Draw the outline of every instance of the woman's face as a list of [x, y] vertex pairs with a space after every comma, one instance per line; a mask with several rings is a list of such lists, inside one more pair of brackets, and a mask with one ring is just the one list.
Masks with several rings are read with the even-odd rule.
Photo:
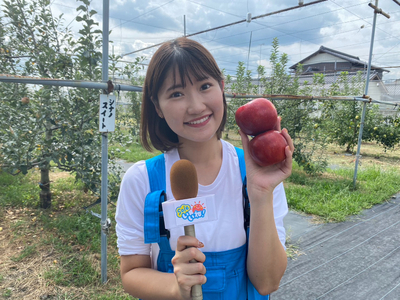
[[178, 136], [180, 144], [186, 141], [199, 142], [204, 142], [214, 137], [222, 121], [224, 112], [223, 97], [223, 81], [221, 86], [218, 81], [211, 77], [196, 80], [193, 75], [190, 79], [186, 78], [186, 86], [183, 88], [180, 78], [179, 73], [175, 70], [175, 82], [172, 69], [167, 76], [165, 81], [158, 93], [158, 102], [159, 106], [157, 112], [160, 117], [164, 118], [169, 126]]

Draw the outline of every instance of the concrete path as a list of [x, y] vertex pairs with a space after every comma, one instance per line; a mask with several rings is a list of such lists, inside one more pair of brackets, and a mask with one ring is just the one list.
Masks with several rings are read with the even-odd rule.
[[[288, 258], [288, 266], [278, 291], [271, 295], [271, 300], [307, 300], [314, 299], [385, 300], [400, 300], [400, 192], [387, 202], [366, 210], [360, 215], [351, 218], [346, 222], [326, 224], [313, 224], [310, 217], [291, 211], [285, 218], [285, 227], [291, 243], [297, 248], [298, 256], [292, 259]], [[125, 171], [133, 164], [120, 163]]]

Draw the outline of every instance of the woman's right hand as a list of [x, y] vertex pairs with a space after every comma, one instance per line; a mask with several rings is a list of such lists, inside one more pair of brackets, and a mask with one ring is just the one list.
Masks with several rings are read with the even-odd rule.
[[[194, 237], [188, 236], [180, 236], [177, 241], [177, 245], [175, 255], [171, 260], [178, 285], [181, 299], [191, 299], [191, 288], [193, 285], [204, 284], [207, 280], [205, 275], [206, 269], [203, 264], [205, 260], [205, 256], [198, 248], [205, 246]], [[189, 262], [194, 259], [197, 262]]]

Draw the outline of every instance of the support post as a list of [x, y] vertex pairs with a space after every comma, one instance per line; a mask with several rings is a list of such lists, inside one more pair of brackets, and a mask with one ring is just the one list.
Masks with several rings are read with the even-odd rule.
[[[102, 133], [102, 137], [101, 170], [101, 282], [106, 284], [107, 278], [107, 230], [109, 225], [109, 221], [107, 218], [108, 190], [108, 133]], [[108, 60], [109, 28], [109, 0], [103, 0], [103, 36], [102, 59], [102, 81], [107, 83], [108, 79]], [[109, 92], [103, 89], [103, 93], [107, 93]]]
[[[375, 6], [371, 4], [369, 6], [374, 9], [374, 13], [372, 30], [370, 46], [369, 59], [368, 63], [366, 83], [365, 90], [365, 94], [367, 97], [369, 87], [371, 68], [374, 40], [377, 14], [380, 13], [389, 18], [391, 17], [386, 14], [380, 9], [378, 7], [378, 0], [375, 0]], [[355, 169], [353, 179], [353, 188], [357, 187], [356, 186], [357, 174], [359, 162], [360, 155], [360, 151], [362, 140], [363, 129], [364, 125], [367, 106], [367, 102], [363, 102], [362, 115], [360, 127], [358, 139], [357, 150], [355, 164]]]

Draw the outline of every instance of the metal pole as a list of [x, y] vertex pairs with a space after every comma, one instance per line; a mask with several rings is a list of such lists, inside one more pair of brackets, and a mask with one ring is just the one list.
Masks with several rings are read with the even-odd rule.
[[251, 47], [252, 39], [252, 31], [251, 31], [249, 43], [248, 55], [247, 62], [247, 66], [246, 71], [248, 70], [249, 64], [249, 59]]
[[184, 14], [184, 35], [186, 38], [186, 17]]
[[[20, 76], [0, 74], [0, 82], [11, 83], [11, 82], [27, 84], [49, 85], [53, 86], [70, 87], [82, 88], [101, 89], [103, 90], [108, 88], [108, 84], [103, 82], [95, 82], [71, 80], [52, 79], [28, 77], [29, 76]], [[247, 99], [263, 98], [269, 98], [277, 100], [326, 100], [349, 101], [358, 101], [381, 104], [394, 106], [398, 106], [399, 103], [375, 100], [369, 97], [340, 96], [326, 97], [319, 96], [289, 95], [252, 94], [233, 94], [225, 93], [225, 97], [230, 98], [242, 98]], [[114, 90], [121, 91], [129, 91], [142, 92], [142, 87], [138, 86], [122, 85], [113, 83]]]
[[[28, 84], [49, 85], [53, 86], [70, 87], [82, 88], [101, 89], [108, 90], [108, 82], [93, 82], [89, 81], [69, 80], [39, 78], [24, 76], [20, 76], [4, 74], [0, 74], [0, 82], [4, 82], [8, 83], [12, 82]], [[114, 90], [123, 91], [129, 91], [142, 92], [142, 87], [138, 86], [125, 85], [121, 84], [113, 84]]]
[[[107, 190], [108, 182], [108, 133], [102, 133], [102, 137], [101, 174], [101, 280], [104, 284], [107, 280], [107, 225], [108, 227], [107, 214], [108, 192]], [[103, 0], [103, 38], [102, 61], [102, 81], [107, 83], [108, 79], [108, 60], [109, 28], [109, 0]], [[104, 89], [102, 93], [105, 93]]]
[[[355, 169], [353, 179], [353, 188], [357, 187], [356, 186], [356, 183], [358, 167], [359, 161], [362, 138], [364, 124], [366, 112], [367, 104], [365, 101], [363, 104], [362, 113], [362, 115], [360, 127], [358, 139], [357, 151], [356, 156]], [[367, 74], [365, 90], [365, 95], [368, 95], [368, 91], [370, 78], [371, 66], [373, 51], [374, 38], [376, 25], [377, 12], [374, 8], [374, 15], [373, 22], [371, 39], [370, 48], [369, 59], [367, 71]], [[375, 5], [378, 6], [378, 0], [375, 0]]]

